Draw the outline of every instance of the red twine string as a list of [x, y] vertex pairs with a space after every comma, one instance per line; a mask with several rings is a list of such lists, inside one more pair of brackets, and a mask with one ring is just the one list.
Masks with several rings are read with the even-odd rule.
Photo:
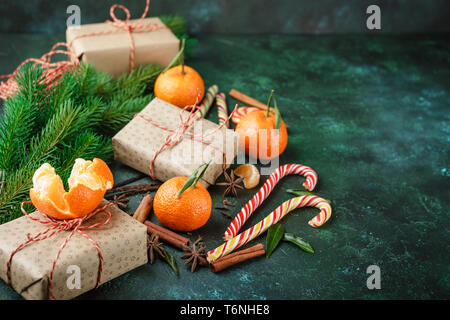
[[58, 250], [56, 255], [51, 265], [48, 284], [49, 290], [49, 295], [51, 299], [56, 299], [52, 292], [53, 287], [52, 282], [54, 270], [58, 259], [61, 253], [74, 234], [77, 232], [84, 237], [97, 249], [99, 260], [99, 264], [97, 280], [95, 288], [97, 288], [101, 282], [101, 276], [103, 269], [103, 256], [99, 245], [86, 233], [82, 230], [96, 229], [108, 223], [111, 219], [111, 213], [106, 211], [107, 215], [105, 220], [98, 223], [87, 225], [81, 225], [86, 221], [113, 204], [109, 203], [99, 208], [82, 218], [79, 218], [67, 220], [58, 220], [43, 214], [43, 219], [35, 218], [25, 211], [24, 204], [33, 204], [29, 201], [24, 201], [21, 205], [22, 213], [30, 219], [45, 225], [49, 226], [47, 229], [33, 236], [28, 234], [28, 240], [20, 244], [12, 251], [6, 264], [6, 270], [7, 284], [12, 287], [11, 282], [11, 263], [14, 255], [19, 251], [31, 243], [41, 241], [49, 238], [63, 231], [71, 231]]
[[[0, 84], [0, 98], [4, 100], [10, 97], [20, 89], [15, 80], [17, 74], [22, 67], [30, 62], [34, 65], [40, 65], [43, 70], [42, 76], [38, 84], [46, 84], [46, 92], [66, 71], [70, 71], [79, 67], [80, 61], [73, 50], [72, 45], [75, 40], [86, 37], [108, 35], [123, 32], [127, 32], [130, 42], [130, 70], [134, 70], [135, 66], [135, 45], [132, 33], [142, 33], [151, 32], [160, 29], [169, 28], [164, 25], [158, 25], [154, 23], [142, 23], [147, 14], [149, 9], [150, 1], [146, 0], [146, 6], [143, 14], [138, 20], [132, 23], [129, 21], [131, 16], [130, 11], [125, 6], [117, 4], [113, 5], [110, 9], [110, 14], [112, 21], [108, 20], [105, 22], [117, 28], [109, 31], [93, 32], [76, 36], [70, 43], [58, 43], [53, 46], [49, 52], [43, 55], [40, 59], [30, 58], [21, 63], [12, 74], [2, 75], [0, 79], [8, 79]], [[67, 56], [67, 61], [52, 62], [52, 57], [57, 54], [62, 54]], [[126, 16], [125, 20], [121, 20], [117, 18], [114, 12], [116, 8], [122, 9]], [[56, 50], [61, 46], [67, 47], [67, 50]]]
[[[198, 104], [200, 95], [199, 94], [194, 105], [189, 105], [180, 110], [179, 115], [180, 120], [178, 125], [174, 130], [161, 125], [142, 113], [135, 114], [134, 117], [140, 117], [154, 126], [171, 133], [166, 136], [163, 144], [161, 146], [155, 153], [150, 163], [149, 170], [149, 176], [155, 180], [153, 172], [154, 163], [157, 157], [162, 151], [168, 147], [172, 147], [178, 144], [185, 137], [191, 140], [196, 141], [213, 148], [222, 153], [224, 161], [225, 163], [225, 152], [218, 147], [205, 140], [205, 138], [216, 133], [219, 130], [225, 126], [225, 123], [220, 124], [216, 129], [204, 134], [194, 134], [188, 130], [201, 118], [201, 113], [198, 108]], [[189, 109], [190, 110], [186, 119], [183, 118], [183, 113]], [[238, 105], [236, 105], [227, 120], [227, 121], [231, 118]]]
[[[32, 58], [27, 59], [18, 66], [12, 74], [5, 75], [1, 75], [0, 79], [8, 79], [4, 82], [0, 83], [0, 98], [4, 100], [10, 97], [19, 90], [19, 88], [15, 80], [18, 73], [22, 67], [29, 63], [34, 63], [32, 64], [41, 66], [43, 72], [39, 81], [40, 85], [44, 84], [46, 87], [45, 91], [47, 91], [54, 82], [62, 76], [62, 74], [79, 65], [79, 61], [74, 54], [69, 48], [67, 44], [59, 42], [55, 44], [48, 53], [44, 54], [40, 59]], [[52, 57], [58, 54], [62, 54], [68, 57], [67, 61], [52, 62]], [[67, 50], [57, 50], [57, 48], [63, 46], [67, 48]], [[72, 63], [71, 58], [75, 58]]]

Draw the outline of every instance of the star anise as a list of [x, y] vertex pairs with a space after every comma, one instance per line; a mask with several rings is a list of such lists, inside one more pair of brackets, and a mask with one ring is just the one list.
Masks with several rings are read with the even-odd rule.
[[226, 186], [226, 189], [223, 195], [224, 196], [226, 196], [231, 193], [236, 197], [238, 197], [238, 194], [237, 189], [243, 189], [243, 186], [239, 184], [243, 181], [243, 177], [240, 177], [236, 178], [234, 174], [233, 170], [231, 170], [231, 177], [224, 169], [224, 175], [226, 182], [222, 182], [215, 184], [217, 185]]
[[115, 204], [120, 208], [122, 209], [126, 209], [129, 201], [129, 199], [125, 197], [127, 196], [124, 194], [120, 194], [122, 195], [114, 195], [114, 196], [111, 202]]
[[159, 241], [159, 237], [157, 233], [152, 233], [151, 236], [147, 234], [147, 246], [150, 263], [153, 264], [155, 257], [155, 251], [159, 256], [164, 258], [164, 249], [163, 244], [158, 242]]
[[191, 272], [194, 272], [197, 267], [197, 265], [204, 266], [208, 266], [208, 263], [206, 259], [206, 255], [205, 253], [206, 247], [203, 242], [203, 238], [199, 237], [198, 238], [192, 245], [192, 247], [189, 247], [185, 245], [183, 245], [183, 250], [186, 252], [179, 258], [186, 259], [188, 260], [185, 262], [185, 266], [192, 262], [191, 268]]

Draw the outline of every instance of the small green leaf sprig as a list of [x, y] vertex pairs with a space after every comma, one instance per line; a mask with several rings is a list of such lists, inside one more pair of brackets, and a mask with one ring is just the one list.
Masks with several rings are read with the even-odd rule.
[[276, 98], [275, 100], [274, 94], [274, 90], [272, 89], [268, 99], [267, 106], [267, 110], [265, 116], [268, 117], [269, 117], [270, 113], [271, 106], [270, 106], [273, 99], [274, 104], [273, 111], [274, 109], [275, 119], [275, 129], [280, 129], [282, 123], [282, 119], [281, 114], [277, 105]]
[[[299, 189], [287, 189], [286, 192], [293, 194], [297, 196], [305, 196], [303, 195], [317, 196], [317, 195], [311, 192]], [[328, 200], [323, 198], [325, 200], [330, 203], [332, 203]]]
[[273, 225], [268, 229], [268, 233], [266, 239], [266, 258], [269, 258], [270, 256], [277, 247], [281, 240], [290, 242], [295, 244], [301, 249], [309, 253], [314, 253], [314, 250], [310, 244], [304, 239], [291, 233], [286, 233], [284, 227], [281, 223], [276, 223], [278, 224]]
[[164, 249], [163, 255], [164, 255], [163, 259], [167, 262], [177, 276], [179, 274], [178, 267], [174, 256], [173, 256], [165, 250]]
[[276, 248], [283, 237], [285, 232], [284, 230], [284, 226], [280, 223], [269, 227], [267, 236], [266, 241], [266, 258], [269, 258], [272, 253]]
[[[182, 188], [180, 190], [177, 195], [177, 198], [179, 198], [183, 192], [189, 188], [190, 187], [195, 188], [197, 183], [200, 178], [202, 178], [208, 167], [211, 162], [211, 159], [210, 161], [201, 165], [195, 170], [193, 172], [186, 181]], [[200, 172], [198, 170], [202, 169]]]

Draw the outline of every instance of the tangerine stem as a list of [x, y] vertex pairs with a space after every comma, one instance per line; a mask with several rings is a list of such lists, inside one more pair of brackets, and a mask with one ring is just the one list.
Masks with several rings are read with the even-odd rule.
[[273, 98], [274, 92], [274, 91], [272, 88], [267, 104], [267, 110], [265, 116], [266, 117], [270, 116], [269, 115], [270, 109], [270, 105]]
[[182, 45], [181, 43], [182, 48], [181, 51], [182, 51], [181, 58], [181, 74], [184, 76], [186, 73], [184, 69], [185, 64], [184, 60], [185, 61], [184, 49], [185, 47], [185, 40], [183, 37], [182, 41]]
[[181, 46], [180, 50], [179, 51], [166, 68], [160, 72], [163, 73], [167, 71], [167, 70], [175, 66], [176, 65], [178, 60], [182, 59], [184, 65], [184, 55], [185, 43], [185, 39], [182, 39]]

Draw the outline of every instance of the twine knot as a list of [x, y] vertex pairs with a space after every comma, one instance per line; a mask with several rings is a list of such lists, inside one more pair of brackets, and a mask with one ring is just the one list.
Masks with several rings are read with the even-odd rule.
[[[114, 4], [110, 9], [110, 15], [112, 20], [108, 20], [105, 22], [120, 29], [122, 29], [127, 32], [130, 42], [130, 70], [134, 70], [135, 66], [135, 45], [132, 33], [137, 30], [144, 32], [150, 32], [160, 28], [156, 25], [152, 23], [143, 24], [143, 20], [147, 15], [149, 9], [150, 1], [146, 0], [146, 6], [144, 11], [141, 17], [137, 21], [130, 23], [131, 14], [129, 10], [125, 6], [118, 4]], [[126, 16], [124, 20], [117, 18], [114, 12], [116, 8], [120, 9], [124, 12]]]
[[72, 230], [80, 226], [84, 220], [77, 218], [78, 219], [66, 220], [61, 220], [61, 221], [57, 223], [59, 229], [60, 229], [63, 231], [67, 231]]
[[[147, 0], [146, 5], [146, 7], [143, 14], [138, 21], [134, 22], [135, 23], [130, 23], [131, 14], [129, 10], [125, 6], [118, 4], [114, 4], [110, 9], [110, 14], [112, 21], [110, 20], [105, 21], [110, 24], [119, 28], [123, 28], [126, 31], [132, 31], [139, 27], [138, 26], [142, 24], [143, 19], [146, 17], [149, 7], [149, 0]], [[117, 18], [114, 12], [116, 8], [118, 8], [125, 12], [126, 17], [125, 20], [120, 20], [122, 19]]]
[[[141, 113], [134, 114], [134, 117], [138, 116], [140, 117], [154, 126], [166, 131], [170, 132], [166, 137], [163, 144], [161, 146], [155, 153], [150, 163], [149, 172], [150, 177], [155, 180], [153, 172], [154, 163], [157, 157], [164, 149], [173, 147], [182, 141], [184, 137], [194, 141], [196, 141], [213, 148], [219, 152], [221, 152], [225, 163], [226, 159], [226, 154], [222, 149], [208, 141], [205, 138], [214, 134], [225, 126], [225, 123], [220, 124], [218, 127], [211, 131], [203, 134], [195, 134], [190, 132], [190, 128], [194, 126], [195, 122], [200, 120], [202, 118], [200, 109], [198, 107], [200, 96], [199, 92], [194, 105], [188, 105], [179, 111], [179, 123], [175, 130], [163, 126], [152, 120], [152, 119]], [[226, 121], [230, 119], [237, 107], [237, 103], [235, 108]], [[190, 109], [186, 118], [183, 117], [183, 114]]]
[[[135, 70], [135, 45], [132, 33], [138, 33], [152, 32], [161, 29], [165, 29], [169, 27], [152, 23], [143, 23], [144, 18], [146, 17], [149, 10], [150, 1], [146, 0], [146, 6], [142, 15], [137, 21], [130, 23], [131, 13], [125, 6], [117, 4], [113, 5], [110, 9], [111, 20], [105, 22], [117, 28], [112, 30], [93, 32], [79, 35], [73, 38], [70, 43], [58, 43], [53, 46], [49, 52], [45, 54], [39, 59], [31, 58], [27, 59], [18, 66], [13, 73], [5, 75], [0, 75], [0, 80], [5, 79], [7, 80], [0, 83], [0, 99], [5, 100], [10, 97], [20, 89], [15, 79], [20, 69], [25, 65], [29, 63], [41, 66], [43, 71], [39, 84], [46, 84], [45, 91], [48, 91], [51, 86], [67, 71], [78, 68], [80, 64], [80, 60], [73, 50], [72, 45], [75, 40], [86, 37], [107, 35], [125, 31], [129, 37], [130, 45], [130, 70]], [[51, 59], [55, 54], [62, 54], [67, 56], [67, 61], [52, 62]], [[116, 8], [123, 10], [126, 16], [125, 20], [118, 19], [114, 12]], [[61, 46], [67, 48], [63, 49], [56, 49]]]

